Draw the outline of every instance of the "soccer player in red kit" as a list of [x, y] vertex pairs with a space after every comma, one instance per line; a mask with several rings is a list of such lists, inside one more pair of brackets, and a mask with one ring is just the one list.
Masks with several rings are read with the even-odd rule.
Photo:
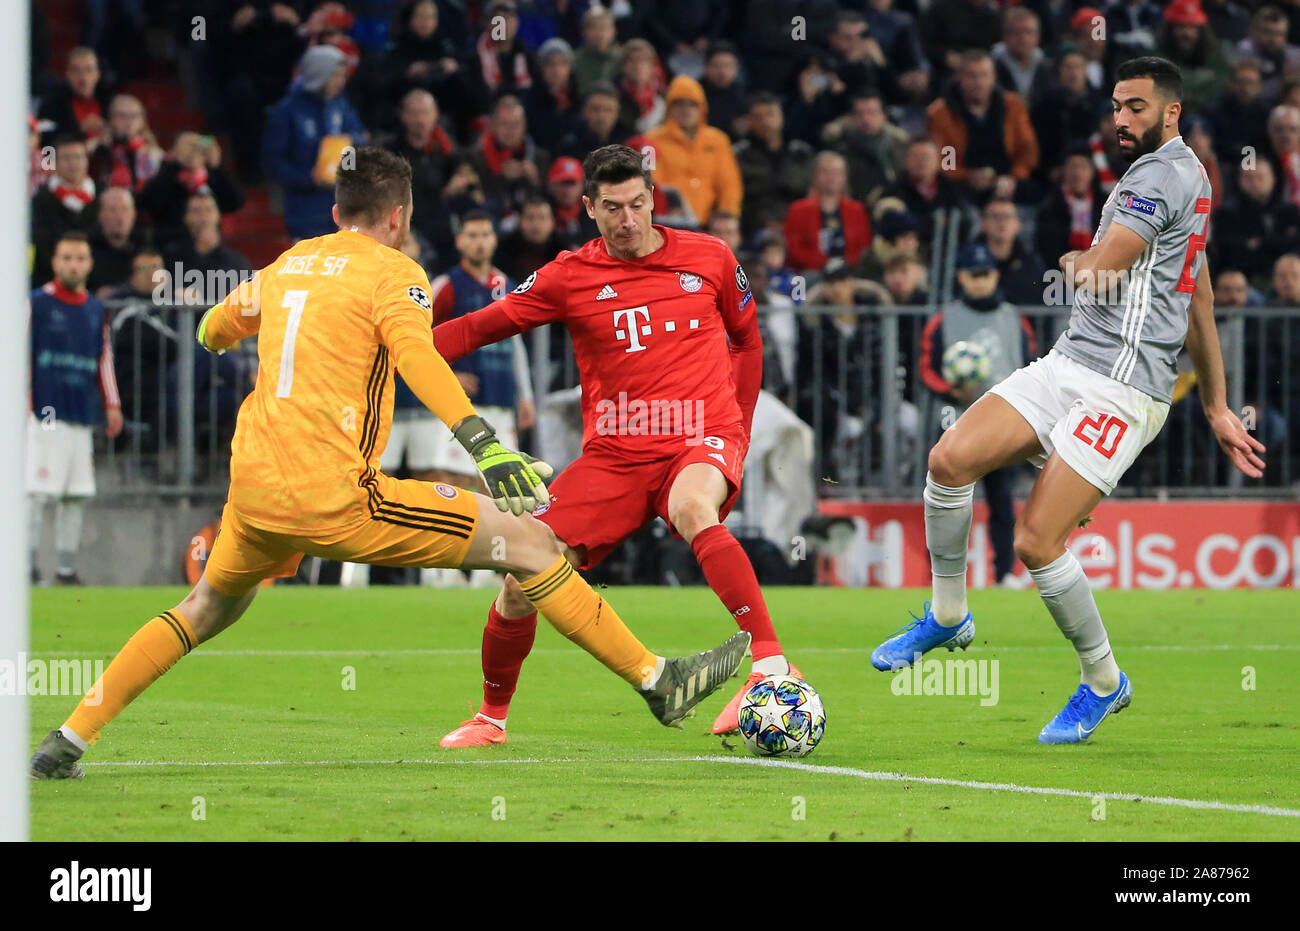
[[[581, 570], [597, 565], [625, 539], [658, 516], [691, 545], [708, 583], [741, 627], [752, 635], [753, 668], [748, 681], [718, 716], [712, 731], [719, 734], [737, 730], [738, 705], [746, 688], [765, 675], [798, 674], [785, 659], [753, 569], [742, 547], [722, 523], [738, 498], [752, 417], [762, 380], [762, 345], [750, 284], [730, 248], [714, 236], [652, 225], [652, 180], [640, 153], [621, 144], [593, 150], [584, 163], [584, 205], [602, 234], [579, 249], [561, 253], [499, 301], [434, 328], [436, 348], [450, 363], [482, 346], [547, 323], [564, 322], [572, 339], [582, 384], [583, 454], [549, 485], [552, 504], [535, 512], [567, 546], [567, 558]], [[453, 748], [505, 743], [507, 710], [535, 634], [537, 613], [509, 576], [489, 613], [483, 639], [484, 701], [476, 715], [443, 738], [441, 746]]]

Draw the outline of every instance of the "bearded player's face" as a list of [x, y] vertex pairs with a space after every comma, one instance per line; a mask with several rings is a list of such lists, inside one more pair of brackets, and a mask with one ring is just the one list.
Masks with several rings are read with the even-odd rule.
[[652, 193], [640, 176], [614, 184], [601, 184], [594, 199], [583, 197], [589, 216], [594, 219], [610, 254], [617, 257], [638, 257], [651, 240], [652, 208]]
[[1165, 101], [1151, 78], [1135, 78], [1116, 82], [1112, 99], [1115, 130], [1120, 151], [1123, 157], [1130, 162], [1159, 148], [1163, 141], [1164, 125], [1168, 116], [1176, 127], [1181, 108], [1178, 104]]

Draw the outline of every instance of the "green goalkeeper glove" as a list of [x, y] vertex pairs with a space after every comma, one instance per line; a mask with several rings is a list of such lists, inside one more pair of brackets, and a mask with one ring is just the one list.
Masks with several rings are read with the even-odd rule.
[[454, 436], [469, 453], [483, 475], [490, 493], [499, 510], [520, 514], [533, 511], [537, 506], [551, 502], [543, 479], [553, 475], [553, 470], [548, 464], [527, 455], [507, 450], [498, 440], [492, 427], [478, 415], [471, 415], [463, 420], [454, 431]]

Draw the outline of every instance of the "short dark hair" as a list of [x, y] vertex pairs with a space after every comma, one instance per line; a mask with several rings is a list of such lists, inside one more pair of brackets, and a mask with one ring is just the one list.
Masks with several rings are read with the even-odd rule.
[[65, 145], [73, 144], [88, 145], [87, 140], [85, 136], [78, 132], [65, 132], [55, 137], [52, 143], [53, 147], [56, 149]]
[[781, 109], [782, 103], [781, 98], [773, 92], [767, 91], [760, 91], [751, 95], [748, 100], [747, 109], [752, 110], [755, 106], [764, 105], [774, 105]]
[[594, 96], [607, 96], [618, 100], [620, 96], [618, 89], [613, 83], [604, 81], [599, 81], [591, 84], [583, 98], [584, 104]]
[[583, 194], [592, 200], [597, 198], [600, 184], [616, 184], [638, 177], [642, 178], [648, 191], [653, 187], [652, 174], [642, 153], [624, 144], [610, 144], [590, 152], [583, 163], [584, 183]]
[[340, 222], [347, 221], [369, 225], [375, 224], [395, 206], [410, 207], [412, 199], [411, 187], [412, 175], [411, 166], [404, 157], [377, 146], [365, 146], [346, 151], [336, 176], [335, 196]]
[[479, 208], [475, 208], [467, 211], [460, 216], [457, 231], [458, 232], [471, 222], [478, 222], [482, 221], [491, 224], [494, 230], [496, 225], [493, 216], [487, 211]]
[[728, 40], [716, 40], [708, 45], [705, 55], [705, 62], [709, 61], [719, 54], [729, 54], [735, 57], [739, 58], [738, 52], [736, 46]]
[[63, 232], [58, 236], [55, 242], [55, 247], [56, 251], [59, 244], [65, 242], [84, 243], [89, 247], [90, 241], [87, 233], [80, 230], [71, 229]]
[[520, 208], [521, 213], [530, 206], [534, 206], [543, 205], [553, 211], [554, 207], [551, 199], [545, 194], [539, 191], [535, 191], [530, 193], [524, 198]]
[[1168, 59], [1157, 56], [1142, 56], [1127, 60], [1117, 67], [1115, 77], [1116, 82], [1146, 77], [1152, 80], [1158, 92], [1168, 100], [1181, 102], [1183, 91], [1183, 82], [1181, 72], [1178, 66]]

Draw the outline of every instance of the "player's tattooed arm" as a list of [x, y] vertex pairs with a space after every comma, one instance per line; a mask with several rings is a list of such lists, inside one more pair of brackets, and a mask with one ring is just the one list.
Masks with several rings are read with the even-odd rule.
[[1185, 345], [1194, 367], [1203, 409], [1222, 450], [1240, 471], [1252, 478], [1261, 478], [1265, 464], [1259, 454], [1265, 452], [1265, 446], [1246, 431], [1238, 417], [1228, 406], [1222, 357], [1214, 315], [1214, 303], [1208, 261], [1203, 260], [1196, 287], [1190, 302], [1188, 328]]

